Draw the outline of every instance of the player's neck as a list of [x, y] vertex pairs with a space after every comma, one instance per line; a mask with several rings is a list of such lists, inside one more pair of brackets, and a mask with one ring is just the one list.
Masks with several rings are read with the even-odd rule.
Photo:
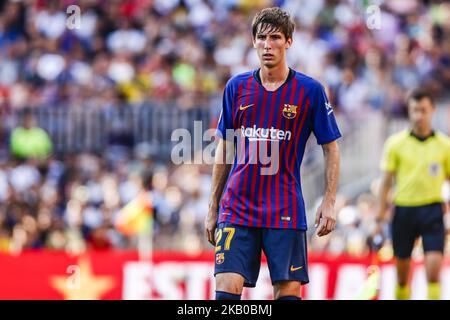
[[414, 135], [418, 137], [424, 138], [428, 137], [432, 135], [433, 131], [431, 127], [424, 127], [422, 128], [418, 127], [412, 127], [412, 130], [411, 130]]
[[285, 64], [280, 64], [280, 65], [272, 68], [264, 67], [266, 66], [261, 66], [260, 72], [260, 76], [262, 84], [266, 87], [272, 88], [278, 86], [280, 86], [285, 82], [289, 75], [289, 69], [287, 65]]

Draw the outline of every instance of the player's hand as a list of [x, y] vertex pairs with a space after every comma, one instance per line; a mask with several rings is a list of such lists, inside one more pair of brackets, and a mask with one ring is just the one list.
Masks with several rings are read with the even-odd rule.
[[380, 209], [378, 209], [378, 211], [376, 213], [376, 217], [375, 224], [374, 228], [371, 233], [372, 237], [374, 237], [378, 235], [383, 235], [384, 231], [383, 232], [383, 228], [386, 222], [385, 219], [386, 213], [384, 212]]
[[208, 242], [212, 244], [214, 246], [216, 245], [215, 240], [215, 232], [217, 225], [217, 210], [214, 210], [210, 209], [205, 219], [205, 230]]
[[334, 207], [331, 203], [326, 202], [322, 202], [316, 213], [315, 226], [317, 229], [317, 235], [320, 237], [328, 234], [334, 230], [336, 225], [336, 215]]
[[372, 237], [374, 237], [378, 235], [382, 235], [383, 233], [383, 222], [379, 221], [381, 222], [376, 222], [375, 226], [372, 232]]

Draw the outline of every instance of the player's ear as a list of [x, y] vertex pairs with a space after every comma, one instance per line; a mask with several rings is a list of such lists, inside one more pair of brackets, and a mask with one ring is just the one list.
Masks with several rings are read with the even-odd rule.
[[286, 42], [285, 47], [287, 49], [291, 47], [292, 43], [292, 38], [288, 38]]

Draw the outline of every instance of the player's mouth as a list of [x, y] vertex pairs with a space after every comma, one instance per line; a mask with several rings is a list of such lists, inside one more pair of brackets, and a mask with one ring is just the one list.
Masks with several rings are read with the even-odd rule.
[[268, 53], [264, 53], [262, 57], [267, 60], [273, 59], [274, 57], [274, 55]]

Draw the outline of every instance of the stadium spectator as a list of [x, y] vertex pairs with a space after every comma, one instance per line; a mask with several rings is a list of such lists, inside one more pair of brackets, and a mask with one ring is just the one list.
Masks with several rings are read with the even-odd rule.
[[26, 159], [33, 158], [41, 160], [46, 158], [52, 153], [52, 143], [50, 138], [44, 130], [36, 125], [33, 115], [29, 109], [23, 111], [23, 121], [21, 126], [17, 127], [12, 131], [10, 141], [10, 149], [12, 155], [19, 159]]
[[[145, 1], [107, 2], [96, 0], [77, 2], [81, 10], [81, 28], [69, 30], [66, 26], [66, 8], [72, 1], [5, 1], [0, 9], [0, 84], [5, 93], [2, 103], [17, 109], [25, 104], [43, 107], [63, 105], [104, 108], [112, 91], [116, 95], [123, 95], [129, 103], [138, 104], [148, 99], [175, 99], [180, 104], [188, 107], [200, 104], [208, 109], [211, 96], [220, 95], [224, 82], [229, 76], [255, 66], [257, 60], [246, 39], [248, 10], [254, 11], [272, 2], [218, 1], [213, 0], [157, 2]], [[287, 57], [291, 66], [322, 80], [325, 85], [337, 90], [336, 84], [347, 81], [347, 90], [358, 93], [359, 108], [355, 101], [352, 105], [341, 91], [341, 100], [331, 101], [340, 111], [370, 108], [386, 111], [390, 114], [405, 116], [405, 105], [400, 106], [403, 112], [398, 111], [396, 96], [387, 94], [382, 88], [398, 88], [398, 92], [412, 86], [423, 85], [431, 89], [435, 96], [444, 95], [450, 79], [448, 68], [449, 47], [444, 44], [449, 32], [444, 17], [450, 10], [448, 3], [437, 1], [411, 1], [407, 9], [390, 0], [381, 6], [382, 21], [381, 30], [371, 30], [365, 26], [365, 6], [351, 1], [318, 1], [313, 4], [298, 0], [274, 1], [284, 9], [293, 10], [298, 28], [294, 35], [294, 46]], [[368, 78], [382, 87], [370, 86], [362, 91], [358, 89]]]

